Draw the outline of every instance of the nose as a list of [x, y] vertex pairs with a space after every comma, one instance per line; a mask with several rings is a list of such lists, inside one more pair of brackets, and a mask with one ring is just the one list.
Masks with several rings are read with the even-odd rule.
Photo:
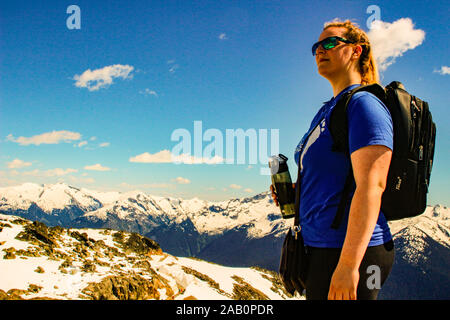
[[326, 51], [325, 50], [322, 46], [323, 45], [319, 45], [317, 48], [315, 54], [316, 52], [316, 57], [318, 54], [322, 54]]

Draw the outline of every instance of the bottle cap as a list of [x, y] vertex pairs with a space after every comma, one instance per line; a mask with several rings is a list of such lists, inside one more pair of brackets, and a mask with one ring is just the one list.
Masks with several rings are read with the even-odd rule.
[[287, 167], [287, 162], [288, 158], [282, 154], [277, 155], [279, 156], [271, 156], [269, 159], [269, 167], [271, 171], [271, 174], [274, 175], [280, 172], [283, 172], [288, 170]]

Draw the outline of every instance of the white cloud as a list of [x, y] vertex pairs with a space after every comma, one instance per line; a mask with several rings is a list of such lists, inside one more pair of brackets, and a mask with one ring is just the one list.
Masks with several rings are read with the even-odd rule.
[[158, 97], [158, 93], [157, 95], [156, 91], [152, 90], [148, 89], [150, 88], [144, 88], [146, 89], [142, 91], [142, 90], [138, 92], [141, 94], [148, 95], [152, 95], [156, 97]]
[[81, 147], [88, 144], [88, 142], [86, 141], [82, 141], [76, 145], [78, 146], [76, 147]]
[[175, 72], [179, 67], [179, 65], [175, 63], [175, 60], [168, 60], [167, 63], [169, 66], [169, 72], [171, 73], [175, 73]]
[[42, 171], [38, 169], [35, 169], [30, 171], [26, 171], [20, 172], [16, 170], [12, 170], [10, 171], [10, 175], [14, 176], [33, 177], [60, 177], [71, 173], [75, 173], [79, 171], [78, 170], [71, 168], [64, 169], [60, 168], [53, 168], [55, 169], [51, 169]]
[[193, 156], [187, 154], [183, 154], [178, 156], [173, 156], [172, 161], [173, 163], [180, 164], [180, 163], [187, 164], [219, 164], [224, 163], [224, 159], [222, 157], [216, 156], [215, 156], [211, 158], [201, 158]]
[[153, 154], [151, 154], [147, 152], [141, 154], [134, 157], [129, 158], [130, 163], [131, 162], [146, 163], [168, 163], [172, 162], [172, 153], [168, 150], [163, 150]]
[[106, 66], [100, 69], [91, 70], [89, 69], [85, 71], [80, 75], [75, 75], [72, 80], [76, 80], [75, 86], [82, 88], [88, 88], [89, 91], [94, 91], [112, 84], [113, 82], [113, 78], [120, 78], [125, 79], [133, 77], [129, 74], [134, 70], [134, 66], [116, 64], [114, 65]]
[[119, 186], [126, 189], [131, 190], [147, 189], [151, 189], [156, 188], [156, 189], [169, 188], [171, 189], [175, 187], [172, 184], [162, 183], [139, 184], [132, 185], [125, 182], [122, 182]]
[[104, 143], [100, 143], [99, 146], [100, 147], [106, 147], [110, 146], [110, 143], [108, 142], [102, 142]]
[[243, 190], [246, 192], [251, 193], [254, 191], [250, 188], [247, 188]]
[[11, 169], [16, 169], [30, 166], [33, 164], [30, 162], [26, 162], [17, 158], [12, 161], [8, 163], [7, 164], [8, 168]]
[[146, 152], [141, 154], [134, 157], [129, 158], [129, 162], [146, 163], [174, 163], [181, 164], [179, 163], [190, 164], [214, 164], [223, 163], [224, 159], [218, 156], [215, 156], [211, 158], [200, 158], [188, 155], [189, 154], [184, 154], [177, 156], [173, 155], [170, 150], [163, 150], [153, 154]]
[[400, 57], [408, 50], [413, 49], [422, 44], [425, 38], [425, 32], [420, 29], [414, 29], [414, 24], [410, 18], [402, 18], [392, 23], [384, 22], [380, 20], [376, 20], [372, 23], [371, 28], [368, 34], [379, 69], [382, 71], [386, 70], [388, 66], [394, 63], [396, 58]]
[[25, 146], [32, 144], [36, 145], [45, 144], [57, 144], [61, 142], [69, 142], [72, 140], [81, 140], [81, 135], [80, 133], [63, 130], [61, 131], [54, 131], [41, 134], [30, 137], [22, 137], [14, 138], [12, 134], [7, 135], [7, 140], [18, 143]]
[[441, 74], [442, 75], [449, 75], [450, 73], [450, 67], [446, 66], [442, 66], [440, 70], [436, 70], [433, 72]]
[[189, 179], [181, 177], [178, 177], [174, 179], [174, 181], [180, 184], [189, 184], [191, 181]]
[[233, 184], [229, 185], [230, 188], [235, 189], [240, 189], [243, 187], [241, 186], [236, 184]]
[[94, 179], [90, 177], [84, 178], [82, 177], [68, 176], [68, 180], [73, 184], [92, 184], [96, 181]]
[[175, 73], [175, 71], [180, 67], [178, 66], [180, 65], [176, 64], [174, 65], [169, 68], [169, 72], [171, 73]]
[[105, 167], [98, 163], [97, 164], [85, 166], [84, 168], [85, 170], [100, 171], [108, 171], [112, 170], [108, 167]]
[[44, 175], [47, 176], [61, 176], [66, 175], [70, 173], [74, 173], [79, 171], [78, 170], [70, 168], [64, 169], [58, 168], [54, 168], [56, 169], [52, 169], [45, 171], [44, 170]]
[[227, 40], [228, 38], [226, 34], [227, 33], [222, 33], [217, 37], [221, 40]]

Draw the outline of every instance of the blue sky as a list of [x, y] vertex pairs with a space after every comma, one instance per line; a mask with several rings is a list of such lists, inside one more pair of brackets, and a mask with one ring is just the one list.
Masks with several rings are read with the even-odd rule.
[[[324, 22], [337, 18], [352, 19], [368, 32], [367, 21], [372, 14], [365, 12], [370, 5], [378, 6], [385, 33], [401, 32], [399, 19], [410, 18], [412, 29], [401, 33], [406, 42], [382, 43], [385, 67], [381, 74], [382, 85], [394, 80], [402, 81], [409, 91], [429, 102], [438, 129], [435, 159], [431, 181], [429, 204], [450, 204], [450, 138], [448, 98], [449, 86], [449, 2], [399, 1], [175, 1], [19, 1], [0, 1], [0, 186], [16, 185], [24, 182], [51, 183], [62, 181], [74, 186], [100, 190], [124, 191], [138, 189], [156, 195], [220, 200], [251, 195], [268, 190], [270, 177], [259, 173], [264, 164], [251, 164], [248, 155], [244, 164], [178, 164], [162, 162], [162, 156], [178, 144], [170, 136], [180, 128], [191, 133], [193, 153], [194, 121], [201, 121], [203, 131], [216, 128], [225, 137], [226, 129], [265, 130], [269, 136], [274, 129], [279, 132], [279, 151], [289, 157], [291, 176], [296, 174], [293, 153], [316, 111], [333, 94], [329, 83], [318, 75], [310, 47], [319, 36]], [[80, 8], [80, 29], [69, 29], [65, 21], [72, 15], [65, 10], [73, 3]], [[133, 158], [145, 159], [134, 163]], [[209, 142], [203, 141], [203, 150]]]

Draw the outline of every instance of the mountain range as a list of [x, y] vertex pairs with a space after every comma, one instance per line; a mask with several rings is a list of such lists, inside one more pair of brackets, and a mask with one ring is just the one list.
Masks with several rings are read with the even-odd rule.
[[82, 228], [106, 228], [138, 233], [157, 241], [165, 252], [178, 256], [191, 256], [230, 266], [258, 266], [273, 270], [278, 269], [279, 257], [284, 234], [291, 222], [283, 219], [268, 193], [259, 194], [252, 197], [218, 202], [210, 202], [195, 198], [187, 200], [149, 195], [139, 191], [134, 191], [125, 193], [113, 192], [106, 193], [72, 187], [66, 184], [42, 185], [27, 183], [16, 187], [0, 188], [0, 213], [20, 216], [27, 219], [39, 221], [51, 226]]
[[0, 214], [0, 300], [271, 300], [302, 299], [303, 297], [289, 295], [282, 286], [275, 272], [258, 268], [236, 268], [226, 267], [193, 258], [178, 257], [165, 253], [155, 241], [134, 233], [104, 229], [67, 229], [59, 226], [49, 227], [40, 222], [27, 220], [16, 216]]
[[[227, 266], [236, 267], [245, 267], [256, 266], [275, 271], [278, 267], [280, 252], [285, 233], [293, 221], [281, 219], [279, 208], [275, 206], [269, 193], [266, 192], [249, 197], [218, 202], [205, 201], [197, 198], [191, 199], [184, 199], [156, 196], [137, 191], [123, 193], [117, 192], [101, 192], [70, 186], [66, 184], [40, 185], [29, 182], [19, 186], [0, 188], [0, 214], [15, 215], [33, 221], [39, 221], [51, 226], [59, 226], [67, 228], [87, 228], [120, 230], [136, 233], [156, 241], [164, 252], [179, 257], [195, 257]], [[389, 299], [450, 299], [450, 222], [449, 209], [440, 205], [426, 207], [426, 212], [418, 217], [389, 222], [396, 247], [396, 256], [393, 269], [380, 294], [380, 298]]]

